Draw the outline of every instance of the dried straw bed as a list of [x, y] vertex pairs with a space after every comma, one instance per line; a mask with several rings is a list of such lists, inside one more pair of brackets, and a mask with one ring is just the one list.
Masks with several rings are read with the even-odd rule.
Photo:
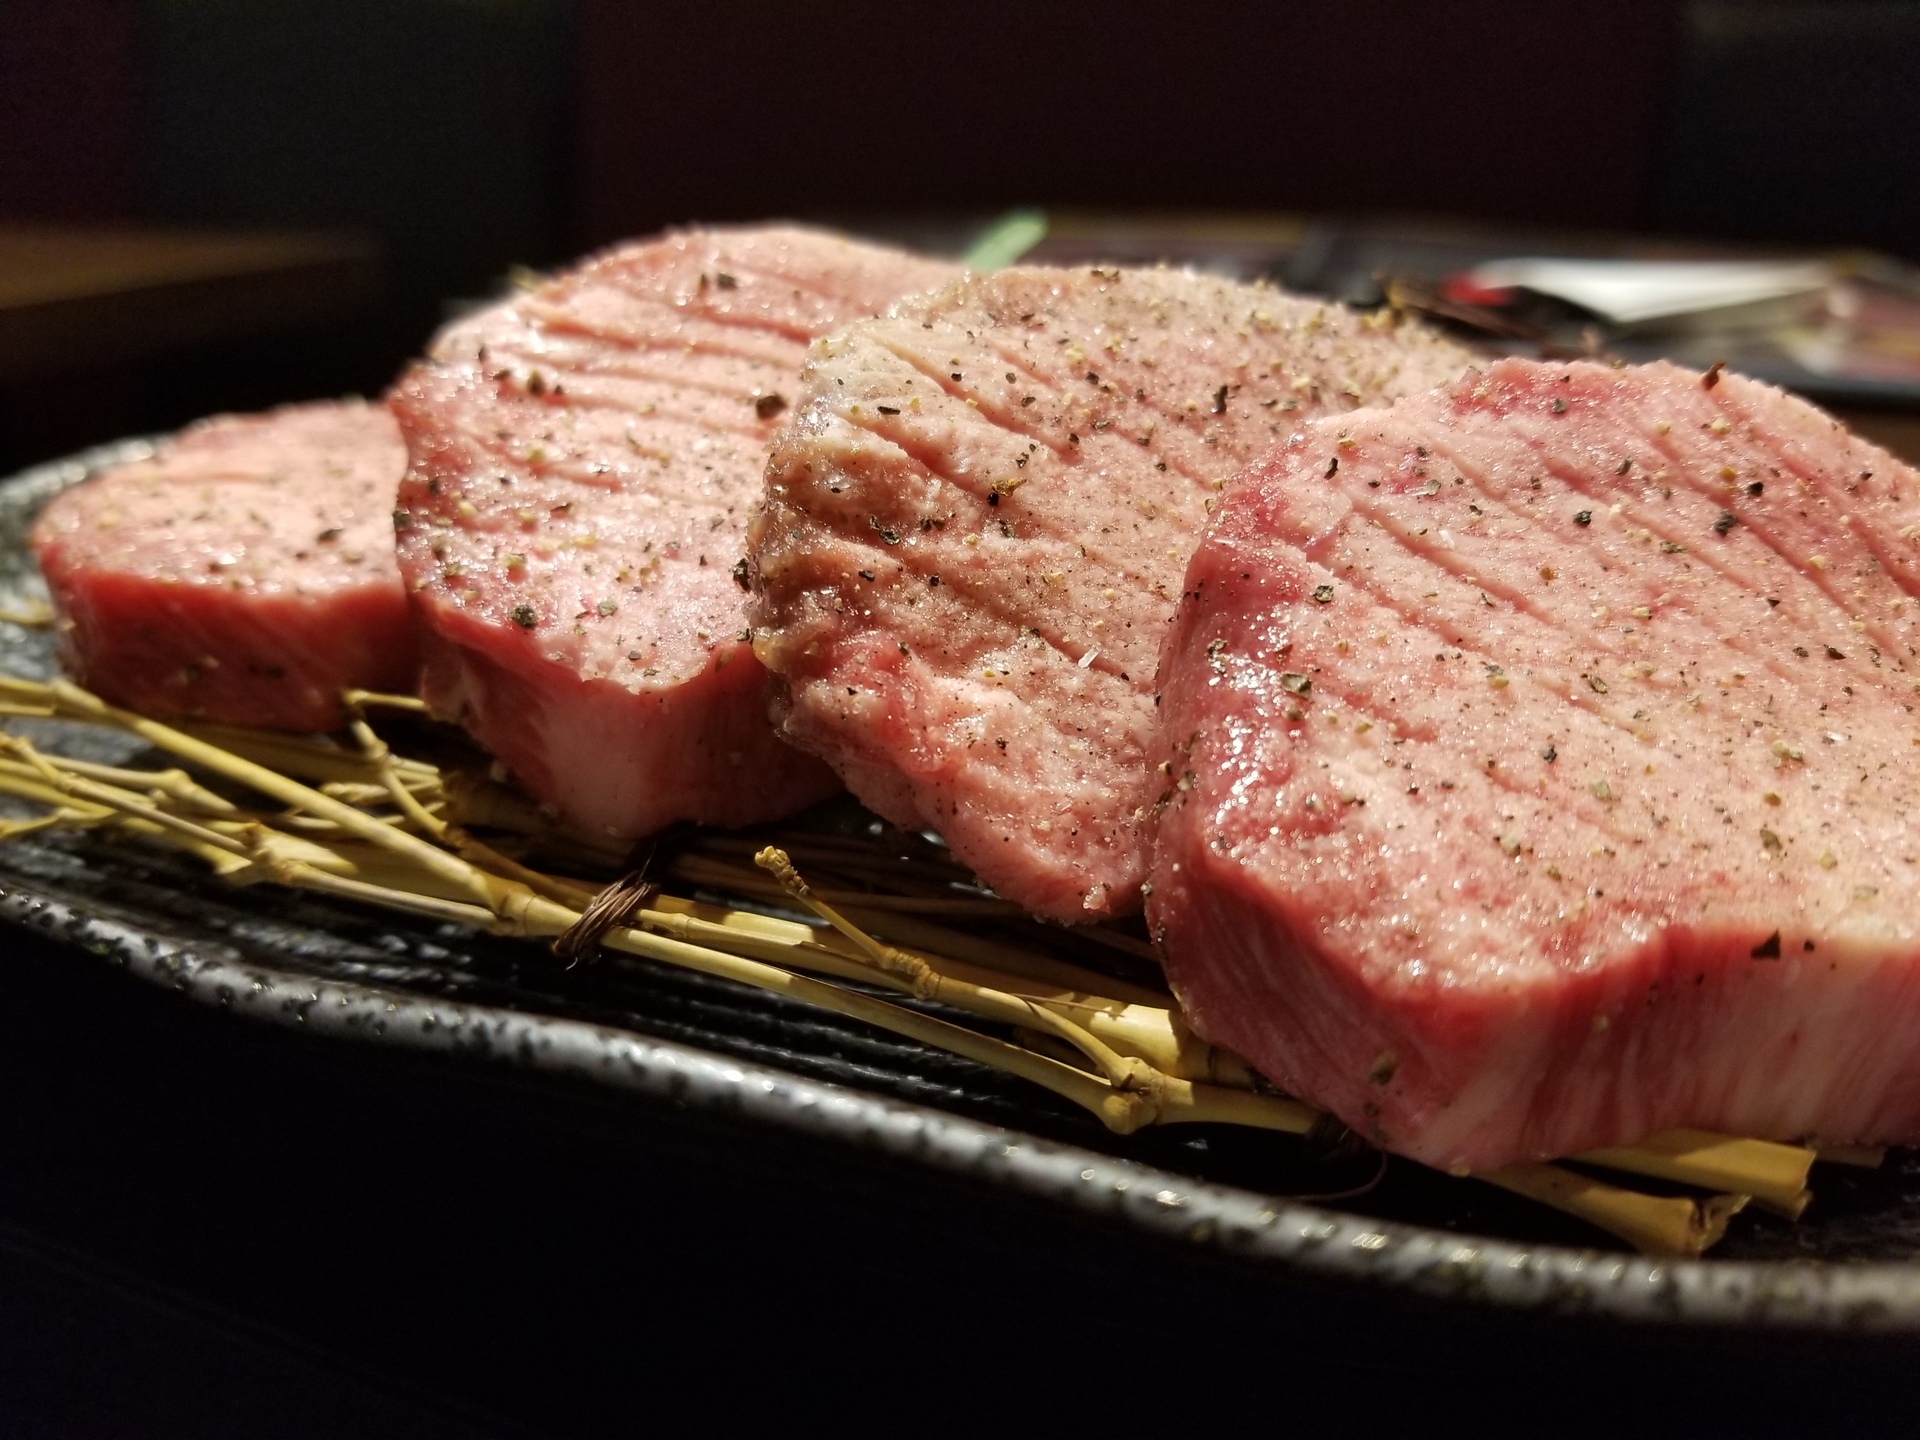
[[[571, 963], [636, 956], [784, 996], [1040, 1085], [1125, 1135], [1148, 1125], [1224, 1124], [1351, 1142], [1334, 1120], [1268, 1087], [1239, 1057], [1200, 1041], [1156, 978], [1145, 942], [1118, 929], [1034, 930], [1035, 943], [1010, 943], [993, 928], [1020, 915], [917, 836], [772, 835], [769, 845], [711, 832], [685, 837], [642, 869], [621, 875], [622, 854], [557, 831], [525, 797], [475, 772], [394, 753], [366, 717], [422, 709], [412, 698], [350, 693], [350, 732], [341, 740], [161, 722], [114, 708], [74, 684], [0, 677], [0, 714], [110, 726], [190, 768], [132, 769], [51, 756], [20, 735], [0, 733], [0, 792], [39, 807], [33, 817], [0, 824], [0, 840], [48, 829], [85, 830], [189, 853], [229, 885], [276, 884], [506, 936], [548, 940]], [[1808, 1176], [1816, 1160], [1877, 1165], [1879, 1154], [1832, 1151], [1676, 1130], [1633, 1145], [1574, 1157], [1581, 1166], [1521, 1165], [1472, 1177], [1581, 1218], [1651, 1255], [1698, 1256], [1724, 1235], [1730, 1217], [1751, 1202], [1796, 1219], [1809, 1201]], [[1655, 1193], [1596, 1178], [1592, 1170], [1663, 1181]], [[974, 1022], [961, 1024], [885, 998], [888, 991]]]

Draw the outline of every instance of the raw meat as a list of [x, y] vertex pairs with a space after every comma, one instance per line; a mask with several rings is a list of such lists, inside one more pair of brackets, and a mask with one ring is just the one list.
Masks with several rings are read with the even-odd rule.
[[411, 461], [397, 516], [399, 560], [424, 628], [426, 698], [437, 711], [457, 718], [535, 794], [577, 824], [617, 836], [643, 835], [681, 818], [732, 826], [779, 816], [837, 788], [826, 767], [778, 742], [766, 717], [765, 676], [744, 635], [742, 559], [746, 516], [758, 498], [769, 438], [796, 387], [807, 340], [913, 291], [948, 281], [952, 267], [813, 231], [763, 229], [685, 233], [614, 250], [449, 329], [389, 398], [408, 440]]
[[1154, 672], [1183, 571], [1219, 485], [1307, 418], [1428, 388], [1456, 374], [1470, 357], [1419, 327], [1206, 277], [1161, 270], [1019, 268], [972, 280], [847, 331], [814, 350], [800, 409], [768, 464], [768, 504], [752, 530], [757, 653], [784, 684], [782, 734], [831, 762], [863, 802], [901, 824], [933, 826], [997, 892], [1044, 916], [1073, 921], [1137, 909], [1145, 862]]
[[355, 401], [289, 407], [264, 415], [216, 418], [188, 429], [150, 458], [118, 465], [52, 501], [33, 528], [32, 541], [52, 595], [63, 662], [78, 681], [115, 703], [147, 713], [298, 730], [327, 730], [342, 724], [341, 689], [411, 690], [419, 667], [413, 628], [392, 552], [389, 520], [406, 455], [396, 427], [384, 408]]
[[1188, 598], [1167, 650], [1166, 756], [1175, 779], [1159, 834], [1149, 919], [1197, 1030], [1384, 1145], [1442, 1167], [1480, 1169], [1630, 1141], [1677, 1124], [1763, 1137], [1872, 1142], [1920, 1139], [1920, 716], [1915, 715], [1920, 475], [1804, 403], [1732, 374], [1509, 361], [1398, 407], [1322, 421], [1229, 489], [1186, 577]]

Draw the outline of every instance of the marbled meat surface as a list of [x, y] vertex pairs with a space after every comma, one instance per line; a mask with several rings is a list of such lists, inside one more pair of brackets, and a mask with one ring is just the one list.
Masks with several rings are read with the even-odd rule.
[[1156, 662], [1186, 564], [1221, 484], [1309, 418], [1424, 390], [1454, 376], [1470, 357], [1421, 327], [1192, 274], [1161, 270], [1018, 268], [970, 280], [815, 346], [798, 409], [767, 467], [767, 506], [752, 530], [757, 652], [783, 683], [782, 734], [830, 762], [865, 803], [901, 824], [934, 827], [997, 892], [1047, 917], [1079, 921], [1138, 908], [1157, 776], [1150, 775]]
[[951, 266], [806, 230], [690, 231], [612, 250], [449, 329], [389, 397], [411, 452], [396, 522], [400, 564], [424, 628], [426, 698], [437, 711], [457, 718], [535, 794], [575, 823], [609, 834], [637, 837], [684, 818], [731, 826], [776, 817], [834, 790], [828, 768], [778, 741], [768, 720], [764, 674], [747, 640], [741, 562], [747, 515], [758, 499], [769, 439], [797, 389], [806, 342], [904, 294], [947, 282]]
[[51, 502], [33, 529], [32, 542], [52, 595], [63, 663], [80, 682], [114, 703], [147, 713], [298, 730], [329, 730], [343, 723], [342, 688], [411, 691], [419, 668], [414, 629], [393, 555], [390, 515], [406, 455], [397, 428], [383, 407], [353, 401], [295, 406], [262, 415], [218, 417], [188, 429], [148, 458], [116, 466]]
[[1631, 1141], [1676, 1124], [1762, 1137], [1874, 1142], [1920, 1139], [1920, 686], [1920, 475], [1801, 401], [1732, 374], [1505, 361], [1429, 397], [1321, 422], [1228, 489], [1190, 569], [1166, 670], [1168, 794], [1148, 915], [1196, 1029], [1384, 1145], [1442, 1167], [1478, 1169]]

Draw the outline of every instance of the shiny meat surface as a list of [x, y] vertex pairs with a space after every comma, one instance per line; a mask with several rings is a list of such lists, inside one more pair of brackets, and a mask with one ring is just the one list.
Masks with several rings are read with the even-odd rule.
[[406, 455], [396, 427], [384, 408], [354, 401], [296, 406], [262, 415], [217, 418], [192, 427], [145, 460], [120, 465], [55, 499], [38, 520], [31, 539], [53, 598], [63, 661], [78, 680], [112, 702], [147, 713], [298, 730], [328, 730], [344, 722], [338, 693], [345, 687], [410, 692], [419, 666], [414, 630], [392, 553], [390, 516]]
[[752, 530], [757, 651], [784, 684], [783, 734], [829, 761], [867, 804], [901, 824], [933, 826], [998, 892], [1049, 918], [1083, 920], [1137, 908], [1155, 778], [1146, 755], [1155, 729], [1154, 672], [1187, 560], [1224, 480], [1311, 417], [1426, 389], [1458, 373], [1468, 355], [1427, 331], [1253, 287], [1172, 271], [1015, 269], [971, 280], [815, 346], [800, 407], [769, 461], [767, 506]]
[[411, 450], [396, 523], [400, 564], [425, 631], [425, 695], [436, 710], [457, 718], [541, 799], [576, 823], [611, 835], [638, 836], [684, 818], [731, 826], [779, 816], [834, 790], [827, 767], [778, 742], [766, 717], [765, 676], [744, 634], [742, 558], [747, 515], [758, 499], [769, 439], [795, 392], [808, 339], [952, 276], [949, 266], [813, 231], [762, 229], [687, 233], [615, 249], [450, 328], [389, 398]]
[[1758, 383], [1659, 365], [1625, 369], [1509, 362], [1398, 407], [1324, 421], [1230, 488], [1190, 569], [1166, 674], [1171, 795], [1160, 825], [1150, 916], [1196, 1028], [1380, 1143], [1438, 1166], [1480, 1169], [1628, 1141], [1677, 1124], [1763, 1137], [1872, 1142], [1920, 1139], [1920, 728], [1915, 651], [1920, 645], [1920, 475], [1812, 408]]

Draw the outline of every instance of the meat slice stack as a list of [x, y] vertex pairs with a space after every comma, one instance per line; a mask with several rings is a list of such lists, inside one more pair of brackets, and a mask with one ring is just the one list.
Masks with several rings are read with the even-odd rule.
[[342, 724], [341, 689], [411, 690], [419, 666], [413, 628], [393, 556], [389, 522], [406, 452], [386, 410], [357, 401], [291, 407], [264, 415], [217, 418], [192, 427], [146, 459], [121, 464], [53, 500], [38, 520], [31, 538], [52, 596], [64, 664], [76, 678], [113, 702], [142, 712], [300, 730], [327, 730]]
[[1659, 365], [1620, 370], [1511, 361], [1398, 407], [1321, 421], [1229, 489], [1187, 576], [1188, 599], [1168, 648], [1165, 758], [1179, 782], [1160, 826], [1150, 917], [1196, 1029], [1383, 1144], [1443, 1167], [1477, 1169], [1629, 1141], [1676, 1124], [1768, 1137], [1877, 1142], [1920, 1138], [1920, 719], [1915, 654], [1920, 645], [1920, 475], [1805, 404], [1755, 382]]
[[680, 818], [734, 825], [781, 815], [835, 788], [827, 768], [778, 742], [766, 718], [765, 677], [746, 640], [740, 562], [747, 514], [758, 498], [769, 438], [796, 389], [808, 339], [952, 277], [949, 266], [811, 231], [767, 229], [686, 233], [614, 250], [449, 329], [389, 399], [407, 437], [411, 459], [396, 518], [400, 564], [424, 627], [426, 699], [461, 722], [535, 793], [575, 823], [618, 836], [642, 835]]
[[866, 804], [901, 824], [933, 826], [1001, 894], [1054, 919], [1089, 919], [1138, 907], [1151, 805], [1165, 782], [1149, 773], [1156, 661], [1189, 555], [1223, 481], [1309, 418], [1426, 389], [1458, 373], [1467, 354], [1419, 328], [1202, 276], [1165, 271], [1018, 269], [972, 279], [831, 338], [813, 350], [801, 407], [771, 455], [767, 505], [752, 531], [757, 652], [784, 684], [782, 734], [831, 762]]

